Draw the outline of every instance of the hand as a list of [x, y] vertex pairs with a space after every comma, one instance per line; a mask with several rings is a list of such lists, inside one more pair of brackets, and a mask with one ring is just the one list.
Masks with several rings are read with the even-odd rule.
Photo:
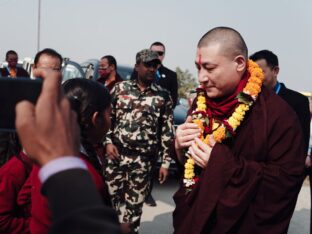
[[115, 160], [120, 160], [119, 152], [118, 151], [117, 147], [113, 144], [107, 144], [105, 148], [106, 148], [106, 155], [110, 158], [108, 159]]
[[167, 178], [169, 173], [168, 170], [168, 169], [161, 167], [160, 166], [159, 175], [159, 183], [162, 184], [166, 181]]
[[201, 131], [197, 124], [193, 123], [192, 124], [192, 120], [191, 116], [188, 116], [185, 123], [179, 126], [178, 127], [176, 133], [175, 144], [175, 148], [176, 150], [180, 150], [184, 148], [190, 147], [195, 138], [199, 136]]
[[71, 109], [69, 101], [63, 95], [61, 91], [61, 72], [50, 69], [41, 69], [39, 68], [34, 70], [34, 76], [44, 78], [42, 90], [36, 105], [34, 105], [28, 101], [21, 101], [16, 106], [16, 129], [23, 147], [30, 158], [36, 161], [41, 165], [43, 165], [56, 158], [63, 156], [79, 156], [80, 137], [79, 128], [76, 115]]
[[310, 168], [312, 165], [311, 157], [309, 155], [306, 157], [305, 164], [306, 168]]
[[194, 141], [189, 149], [189, 153], [190, 152], [192, 157], [197, 165], [202, 168], [205, 168], [207, 165], [211, 154], [212, 148], [200, 140], [199, 138], [195, 138], [195, 141]]

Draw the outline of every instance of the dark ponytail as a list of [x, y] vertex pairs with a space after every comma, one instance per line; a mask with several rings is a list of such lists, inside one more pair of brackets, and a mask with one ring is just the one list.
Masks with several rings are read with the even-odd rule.
[[102, 174], [102, 167], [98, 161], [97, 154], [93, 145], [88, 138], [88, 133], [92, 126], [92, 117], [95, 112], [103, 113], [111, 104], [111, 98], [108, 90], [101, 84], [97, 82], [90, 80], [78, 78], [74, 78], [66, 81], [63, 85], [63, 89], [71, 104], [72, 109], [77, 113], [79, 126], [81, 131], [81, 143], [85, 150], [88, 156], [87, 159], [94, 167], [96, 170]]

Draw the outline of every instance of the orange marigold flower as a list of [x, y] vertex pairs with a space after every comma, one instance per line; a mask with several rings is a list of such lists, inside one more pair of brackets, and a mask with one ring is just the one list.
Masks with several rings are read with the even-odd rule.
[[198, 119], [194, 119], [193, 122], [196, 123], [199, 128], [200, 128], [203, 132], [204, 128], [202, 120]]
[[202, 141], [206, 144], [209, 145], [209, 137], [212, 135], [206, 135], [205, 139]]
[[259, 85], [263, 84], [262, 83], [262, 79], [261, 79], [258, 77], [251, 77], [249, 81], [253, 83], [255, 83]]
[[261, 68], [255, 68], [253, 71], [253, 75], [252, 73], [253, 76], [261, 78], [263, 75], [263, 70], [262, 72]]
[[220, 127], [213, 132], [213, 136], [215, 141], [219, 143], [223, 142], [222, 141], [225, 137], [225, 127], [222, 126]]

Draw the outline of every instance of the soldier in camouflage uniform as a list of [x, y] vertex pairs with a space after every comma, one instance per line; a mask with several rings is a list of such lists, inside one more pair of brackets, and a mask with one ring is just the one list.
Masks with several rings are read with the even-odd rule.
[[160, 181], [163, 182], [166, 178], [171, 159], [169, 153], [173, 138], [173, 119], [172, 102], [169, 93], [159, 86], [152, 82], [156, 73], [157, 67], [160, 63], [156, 52], [146, 49], [137, 53], [135, 69], [138, 73], [137, 79], [125, 81], [116, 85], [113, 91], [112, 96], [113, 109], [112, 110], [112, 130], [107, 134], [106, 143], [106, 165], [105, 180], [108, 186], [114, 208], [120, 214], [120, 203], [125, 200], [126, 210], [122, 222], [122, 227], [131, 227], [131, 233], [137, 233], [140, 223], [140, 219], [142, 212], [142, 207], [149, 188], [152, 166], [156, 162], [158, 155], [162, 157], [162, 165], [160, 169]]

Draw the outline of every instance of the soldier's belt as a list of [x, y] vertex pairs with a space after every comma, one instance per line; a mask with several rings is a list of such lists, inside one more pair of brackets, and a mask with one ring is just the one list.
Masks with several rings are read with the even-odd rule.
[[150, 152], [144, 152], [137, 150], [130, 149], [126, 148], [123, 146], [119, 144], [115, 144], [118, 149], [119, 153], [123, 155], [134, 157], [136, 156], [151, 157], [157, 157], [157, 153], [156, 151]]

